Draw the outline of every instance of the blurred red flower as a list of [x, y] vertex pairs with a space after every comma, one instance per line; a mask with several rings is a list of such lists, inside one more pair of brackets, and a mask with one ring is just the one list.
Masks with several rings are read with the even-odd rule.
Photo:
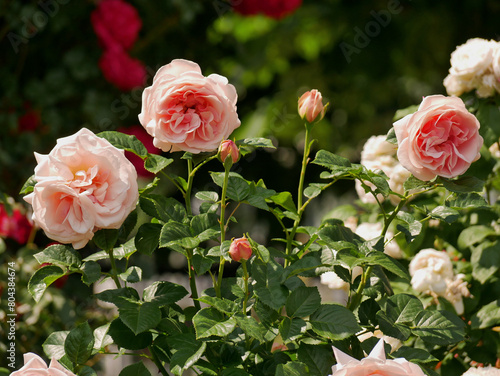
[[32, 223], [28, 219], [21, 211], [17, 208], [13, 210], [12, 216], [9, 216], [3, 204], [0, 204], [0, 236], [13, 239], [20, 244], [26, 244], [28, 240], [33, 227]]
[[128, 49], [132, 47], [136, 40], [139, 32], [142, 26], [142, 22], [136, 9], [130, 4], [122, 0], [101, 0], [91, 15], [91, 22], [95, 32], [98, 37], [100, 42], [105, 49], [111, 48], [117, 44], [123, 48]]
[[41, 117], [39, 111], [32, 108], [29, 102], [26, 102], [24, 105], [25, 113], [18, 118], [18, 126], [20, 132], [31, 132], [37, 129], [41, 123]]
[[302, 0], [237, 0], [233, 6], [233, 9], [237, 12], [243, 15], [247, 15], [264, 14], [271, 18], [280, 19], [290, 14], [301, 6]]
[[127, 52], [118, 46], [105, 50], [99, 62], [99, 66], [101, 69], [106, 80], [113, 84], [120, 89], [124, 91], [130, 90], [136, 87], [143, 86], [146, 79], [146, 69], [144, 65], [140, 60], [130, 57]]

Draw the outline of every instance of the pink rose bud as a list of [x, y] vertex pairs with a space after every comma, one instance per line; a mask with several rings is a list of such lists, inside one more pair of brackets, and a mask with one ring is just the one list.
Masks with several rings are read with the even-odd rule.
[[234, 261], [238, 262], [242, 259], [247, 260], [251, 257], [252, 253], [252, 249], [248, 239], [244, 238], [239, 238], [233, 240], [230, 246], [229, 252], [230, 256]]
[[237, 146], [233, 141], [229, 140], [226, 140], [222, 141], [219, 147], [219, 152], [220, 160], [224, 163], [229, 156], [231, 157], [232, 163], [236, 163], [238, 161], [239, 157], [239, 151]]
[[302, 119], [306, 118], [306, 120], [311, 124], [320, 114], [319, 122], [324, 116], [326, 106], [323, 105], [322, 100], [322, 95], [318, 90], [314, 89], [305, 93], [299, 98], [298, 105], [298, 112]]

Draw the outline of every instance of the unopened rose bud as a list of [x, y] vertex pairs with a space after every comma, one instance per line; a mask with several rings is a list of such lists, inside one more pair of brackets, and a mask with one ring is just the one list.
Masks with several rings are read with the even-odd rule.
[[233, 240], [230, 246], [229, 252], [230, 256], [234, 261], [239, 262], [243, 259], [243, 260], [247, 260], [251, 257], [252, 253], [252, 249], [248, 239], [244, 238], [239, 238]]
[[239, 157], [239, 151], [237, 146], [233, 141], [229, 140], [225, 140], [223, 141], [222, 141], [219, 147], [219, 154], [220, 160], [224, 163], [228, 157], [230, 157], [232, 162], [232, 163], [236, 163], [238, 161]]
[[317, 117], [320, 116], [317, 120], [321, 120], [324, 116], [326, 108], [327, 107], [323, 105], [321, 93], [318, 90], [314, 89], [305, 93], [299, 98], [298, 105], [298, 110], [299, 114], [302, 119], [306, 118], [306, 120], [310, 123], [316, 120]]

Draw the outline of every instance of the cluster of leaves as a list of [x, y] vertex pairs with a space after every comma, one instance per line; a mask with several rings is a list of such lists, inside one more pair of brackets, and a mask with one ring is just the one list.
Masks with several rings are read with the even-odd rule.
[[[176, 376], [192, 368], [205, 375], [328, 375], [334, 362], [331, 345], [360, 358], [375, 345], [375, 337], [360, 342], [357, 335], [379, 329], [385, 334], [403, 341], [404, 345], [390, 356], [403, 357], [421, 365], [428, 375], [437, 375], [435, 368], [439, 360], [443, 372], [465, 368], [453, 355], [460, 354], [459, 358], [494, 363], [499, 340], [492, 328], [500, 323], [499, 300], [492, 301], [487, 288], [498, 288], [498, 233], [484, 222], [497, 219], [497, 212], [478, 194], [484, 186], [480, 180], [470, 176], [449, 180], [439, 178], [428, 183], [409, 177], [399, 205], [381, 204], [385, 230], [393, 221], [400, 233], [396, 238], [411, 252], [437, 238], [463, 257], [470, 251], [470, 262], [461, 262], [462, 271], [470, 269], [473, 298], [467, 300], [465, 317], [459, 318], [449, 302], [412, 293], [406, 260], [399, 261], [384, 253], [384, 235], [367, 241], [354, 233], [339, 219], [326, 219], [317, 227], [300, 225], [302, 215], [309, 202], [340, 179], [359, 180], [375, 195], [393, 195], [385, 177], [328, 151], [320, 150], [311, 162], [327, 169], [319, 175], [323, 183], [312, 183], [303, 190], [307, 201], [295, 203], [292, 193], [268, 189], [263, 181], [251, 181], [234, 172], [211, 172], [212, 181], [223, 191], [199, 191], [195, 196], [202, 202], [197, 215], [191, 213], [189, 200], [193, 174], [186, 180], [164, 170], [171, 162], [165, 158], [150, 157], [136, 137], [106, 131], [100, 135], [119, 147], [141, 156], [152, 171], [161, 173], [177, 186], [186, 197], [186, 203], [154, 193], [159, 178], [140, 191], [139, 207], [152, 219], [134, 230], [138, 215], [134, 211], [119, 230], [99, 230], [92, 241], [102, 250], [84, 258], [69, 246], [53, 245], [34, 255], [39, 262], [52, 264], [36, 270], [27, 287], [35, 300], [40, 300], [49, 285], [65, 274], [79, 273], [84, 284], [91, 285], [102, 277], [114, 279], [116, 287], [97, 294], [95, 299], [115, 305], [118, 315], [111, 323], [93, 328], [85, 321], [71, 330], [53, 332], [44, 343], [45, 355], [58, 359], [77, 374], [88, 376], [97, 374], [87, 363], [96, 354], [110, 354], [110, 345], [118, 346], [119, 354], [137, 353], [152, 360], [164, 375], [166, 366]], [[232, 221], [237, 221], [237, 210], [242, 205], [249, 205], [273, 214], [283, 229], [284, 237], [273, 239], [275, 246], [258, 244], [247, 234], [255, 256], [238, 267], [235, 276], [217, 279], [216, 268], [231, 260], [228, 254], [230, 243], [222, 234]], [[131, 261], [136, 253], [149, 255], [167, 248], [186, 257], [191, 290], [169, 281], [156, 281], [139, 291], [128, 285], [142, 280], [142, 270]], [[306, 285], [303, 277], [316, 277], [327, 271], [334, 271], [350, 285], [347, 307], [323, 302], [317, 287]], [[151, 375], [142, 361], [122, 369], [120, 375]], [[273, 147], [267, 139], [246, 139], [238, 142], [240, 148]], [[198, 295], [196, 277], [210, 274], [215, 285]], [[196, 170], [216, 155], [205, 155], [197, 159], [187, 152], [183, 157]], [[445, 233], [459, 232], [455, 242], [427, 224], [430, 219], [438, 220]], [[221, 204], [235, 208], [227, 218], [220, 216]], [[100, 261], [111, 260], [112, 270], [102, 271]], [[352, 279], [354, 267], [362, 267], [362, 276]], [[484, 351], [478, 351], [475, 342], [478, 337], [484, 342]], [[295, 233], [305, 234], [307, 241], [297, 242]], [[421, 190], [411, 202], [409, 191]], [[124, 261], [120, 270], [114, 266], [116, 260]], [[359, 208], [366, 216], [373, 207]], [[179, 302], [190, 297], [192, 305]], [[484, 219], [469, 227], [478, 216]]]

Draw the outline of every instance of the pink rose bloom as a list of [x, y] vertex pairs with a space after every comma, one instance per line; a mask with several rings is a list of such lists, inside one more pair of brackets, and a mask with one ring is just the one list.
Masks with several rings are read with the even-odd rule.
[[36, 184], [33, 192], [26, 196], [25, 200], [33, 206], [33, 221], [43, 229], [48, 237], [61, 243], [72, 243], [75, 250], [84, 247], [98, 229], [118, 229], [128, 215], [136, 206], [138, 197], [137, 174], [135, 168], [126, 158], [123, 151], [113, 146], [106, 140], [97, 136], [87, 129], [83, 128], [77, 134], [57, 140], [57, 144], [48, 155], [35, 154], [38, 164], [35, 169]]
[[244, 238], [239, 238], [233, 240], [230, 246], [229, 254], [233, 261], [239, 262], [243, 259], [244, 260], [248, 260], [252, 255], [252, 249], [248, 239]]
[[224, 163], [228, 157], [230, 157], [232, 162], [232, 163], [236, 163], [238, 161], [239, 157], [239, 150], [237, 146], [234, 141], [230, 140], [225, 140], [220, 143], [219, 150], [218, 149], [220, 160]]
[[388, 376], [426, 376], [418, 365], [409, 362], [403, 358], [397, 358], [393, 360], [387, 360], [384, 348], [384, 340], [380, 339], [376, 346], [372, 350], [368, 356], [360, 361], [352, 357], [333, 347], [334, 354], [337, 361], [336, 365], [332, 367], [332, 374], [329, 376], [363, 376], [367, 375]]
[[142, 102], [142, 108], [139, 118], [141, 124], [154, 139], [153, 145], [167, 152], [184, 151], [193, 153], [208, 152], [218, 149], [220, 142], [228, 137], [241, 124], [236, 111], [237, 94], [233, 85], [229, 84], [227, 78], [213, 73], [207, 77], [202, 75], [200, 67], [196, 63], [181, 59], [177, 59], [159, 69], [154, 78], [152, 86], [146, 88], [143, 93]]
[[324, 117], [326, 106], [323, 105], [321, 93], [318, 90], [314, 89], [305, 93], [299, 98], [298, 105], [298, 110], [299, 114], [302, 119], [306, 118], [309, 123], [313, 123], [319, 115], [318, 121]]
[[142, 22], [136, 9], [130, 4], [122, 0], [103, 0], [98, 3], [97, 8], [91, 13], [91, 22], [95, 32], [104, 48], [110, 48], [117, 44], [126, 49], [130, 49], [137, 39], [138, 33], [142, 26]]
[[24, 359], [24, 366], [20, 369], [10, 374], [12, 376], [75, 376], [75, 374], [63, 367], [57, 360], [53, 358], [50, 363], [49, 368], [41, 357], [36, 354], [32, 353], [28, 353], [23, 355]]
[[144, 65], [140, 60], [130, 57], [127, 52], [118, 46], [105, 50], [99, 61], [99, 66], [106, 80], [114, 85], [123, 91], [127, 91], [143, 86], [146, 80], [146, 69]]
[[264, 14], [269, 17], [277, 19], [280, 19], [294, 12], [297, 8], [301, 6], [302, 0], [239, 0], [234, 2], [233, 9], [237, 12], [243, 15], [247, 15]]
[[416, 177], [421, 180], [428, 181], [438, 176], [449, 178], [457, 177], [465, 172], [480, 156], [479, 151], [483, 143], [483, 139], [479, 134], [479, 122], [474, 115], [468, 112], [462, 100], [456, 97], [447, 97], [440, 95], [432, 95], [424, 98], [417, 112], [406, 116], [393, 124], [399, 145], [397, 155], [400, 163]]

